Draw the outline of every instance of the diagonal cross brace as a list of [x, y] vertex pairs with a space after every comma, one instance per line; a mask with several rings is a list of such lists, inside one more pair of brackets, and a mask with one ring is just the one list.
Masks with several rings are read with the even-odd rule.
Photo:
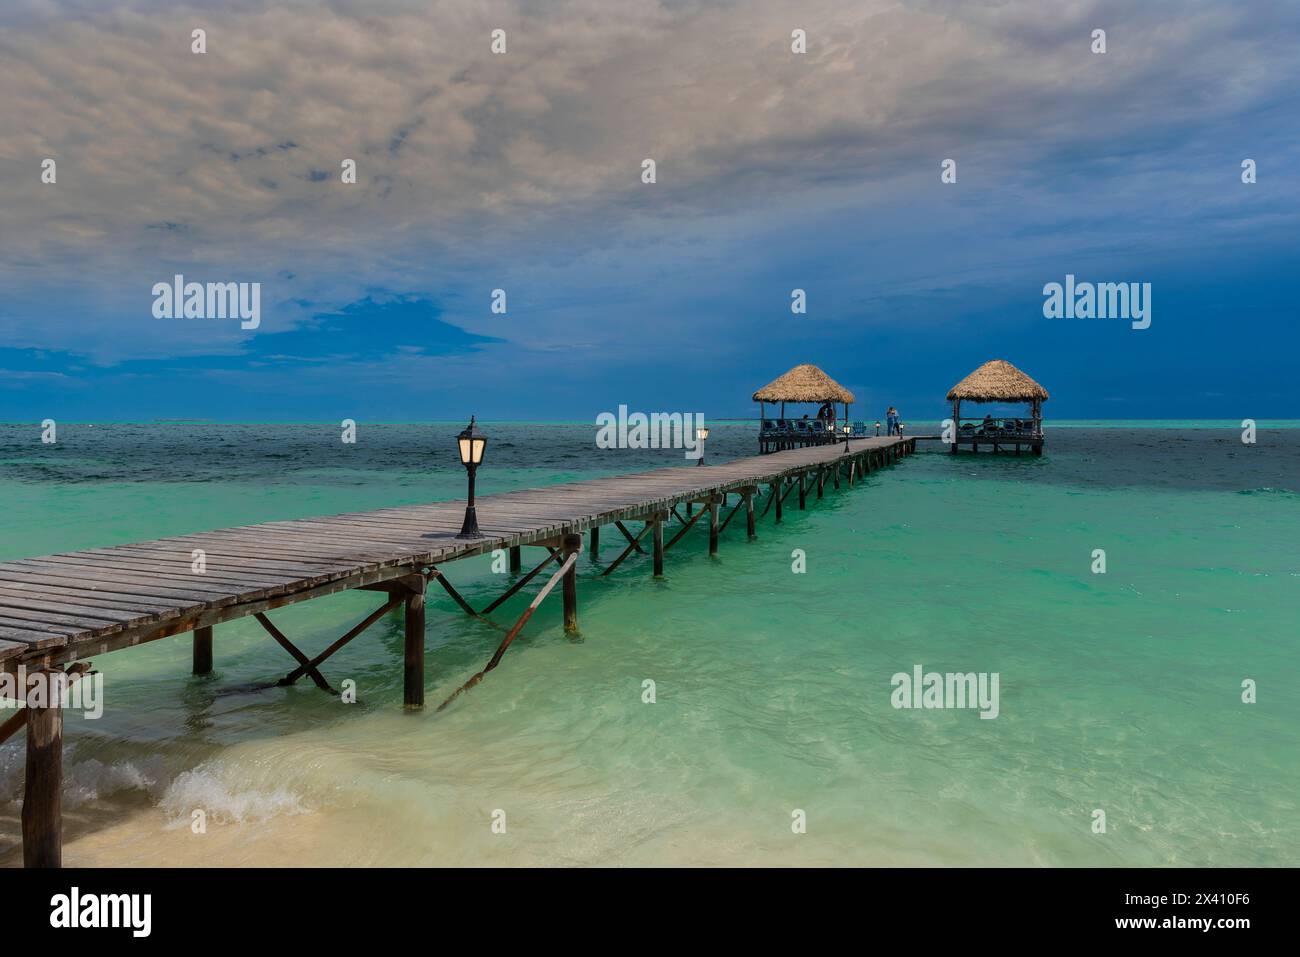
[[559, 568], [542, 588], [518, 619], [485, 667], [473, 676], [452, 694], [438, 707], [437, 711], [441, 712], [457, 697], [480, 682], [488, 673], [496, 668], [505, 652], [518, 635], [531, 616], [557, 584], [563, 580], [578, 560], [576, 551], [565, 559]]
[[630, 543], [612, 564], [602, 572], [602, 577], [608, 576], [630, 555], [634, 548], [640, 550], [639, 541], [654, 527], [654, 522], [647, 522], [638, 535], [633, 538], [629, 535]]
[[318, 656], [304, 663], [276, 683], [281, 686], [292, 685], [305, 674], [312, 672], [315, 676], [319, 676], [319, 667], [322, 663], [364, 631], [386, 613], [404, 601], [404, 594], [396, 593], [383, 605], [329, 646]]
[[732, 509], [720, 526], [718, 530], [720, 536], [732, 519], [736, 514], [745, 504], [745, 500], [743, 495], [736, 505]]
[[[640, 535], [634, 537], [631, 533], [621, 521], [615, 521], [614, 524], [623, 535], [633, 546], [638, 553], [645, 554], [644, 549], [642, 549], [639, 543]], [[641, 533], [644, 534], [644, 528]]]
[[524, 576], [517, 581], [500, 596], [490, 604], [484, 608], [480, 614], [485, 616], [493, 611], [526, 585], [551, 562], [558, 559], [560, 554], [556, 549], [548, 547], [548, 556], [539, 564]]

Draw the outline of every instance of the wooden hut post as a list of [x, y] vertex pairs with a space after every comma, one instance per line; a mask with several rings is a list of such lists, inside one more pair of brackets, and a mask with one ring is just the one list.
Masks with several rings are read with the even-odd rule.
[[1038, 397], [1033, 400], [1033, 409], [1032, 414], [1035, 439], [1032, 449], [1035, 456], [1042, 456], [1041, 425], [1041, 401]]
[[67, 679], [62, 671], [47, 670], [39, 673], [41, 680], [47, 682], [48, 696], [42, 695], [40, 700], [29, 697], [26, 710], [26, 749], [25, 788], [21, 814], [24, 866], [31, 868], [61, 868], [62, 808], [62, 743], [64, 691]]
[[957, 441], [960, 435], [960, 412], [961, 400], [959, 397], [954, 399], [953, 410], [953, 429], [954, 427], [953, 441], [950, 446], [950, 454], [956, 454], [958, 450], [958, 446]]
[[425, 612], [424, 583], [421, 579], [421, 586], [408, 590], [404, 603], [404, 706], [411, 710], [423, 708], [424, 702]]
[[[577, 632], [577, 576], [575, 563], [566, 573], [563, 579], [563, 607], [564, 627], [567, 632]], [[563, 539], [563, 553], [562, 560], [567, 561], [569, 557], [581, 550], [581, 536], [576, 534], [566, 534]]]
[[197, 676], [207, 675], [211, 673], [213, 665], [213, 627], [196, 627], [193, 632], [192, 667], [192, 673]]

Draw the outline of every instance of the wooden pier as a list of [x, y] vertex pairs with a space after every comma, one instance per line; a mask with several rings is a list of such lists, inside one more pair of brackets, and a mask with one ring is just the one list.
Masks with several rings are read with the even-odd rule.
[[[635, 552], [651, 551], [653, 575], [663, 575], [665, 554], [697, 523], [707, 518], [709, 554], [717, 554], [721, 535], [739, 511], [745, 511], [747, 535], [753, 538], [759, 518], [822, 498], [827, 488], [851, 487], [861, 477], [915, 452], [916, 437], [871, 437], [774, 453], [705, 467], [684, 466], [498, 494], [477, 499], [480, 539], [458, 540], [465, 503], [453, 501], [248, 526], [0, 563], [0, 672], [39, 674], [48, 682], [66, 685], [90, 674], [88, 658], [183, 633], [193, 634], [193, 672], [208, 674], [220, 649], [214, 641], [214, 626], [252, 615], [297, 666], [274, 683], [287, 686], [305, 677], [333, 694], [320, 666], [390, 610], [403, 606], [405, 619], [404, 704], [413, 710], [424, 706], [425, 587], [436, 580], [464, 612], [477, 616], [491, 613], [553, 563], [557, 566], [486, 666], [460, 690], [472, 686], [494, 667], [531, 615], [557, 584], [562, 586], [565, 629], [577, 629], [577, 558], [585, 532], [594, 555], [602, 528], [611, 527], [621, 536], [622, 551], [600, 574], [612, 574]], [[61, 865], [62, 712], [57, 703], [28, 698], [26, 708], [0, 720], [0, 743], [24, 728], [27, 732], [26, 786], [22, 816], [24, 862], [28, 867]], [[353, 589], [381, 592], [379, 607], [313, 658], [299, 649], [267, 616], [273, 609]], [[442, 573], [448, 562], [501, 549], [508, 549], [510, 572], [522, 573], [521, 549], [529, 545], [545, 551], [543, 559], [482, 610], [475, 610]], [[794, 506], [785, 502], [797, 490]]]

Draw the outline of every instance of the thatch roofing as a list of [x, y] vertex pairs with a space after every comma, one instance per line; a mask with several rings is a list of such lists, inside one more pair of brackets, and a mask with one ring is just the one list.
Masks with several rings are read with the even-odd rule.
[[754, 393], [752, 401], [810, 403], [835, 402], [854, 403], [854, 395], [816, 366], [806, 363], [798, 365]]
[[1040, 384], [1005, 360], [997, 359], [985, 363], [954, 386], [948, 394], [947, 399], [978, 402], [1029, 402], [1036, 399], [1042, 401], [1049, 399], [1049, 394]]

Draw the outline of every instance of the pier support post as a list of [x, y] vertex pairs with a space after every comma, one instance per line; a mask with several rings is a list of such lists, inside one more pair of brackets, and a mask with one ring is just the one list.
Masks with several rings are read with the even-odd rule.
[[521, 557], [521, 546], [511, 546], [508, 552], [509, 574], [518, 574], [521, 570], [522, 566]]
[[756, 528], [754, 506], [754, 490], [749, 489], [744, 492], [747, 521], [747, 533], [749, 538], [752, 539], [756, 537]]
[[783, 500], [782, 491], [782, 482], [779, 481], [771, 486], [773, 496], [775, 497], [775, 522], [780, 523], [782, 520]]
[[799, 493], [798, 499], [799, 505], [799, 510], [806, 510], [806, 472], [800, 472], [798, 477]]
[[662, 578], [664, 571], [664, 550], [663, 521], [657, 518], [653, 521], [653, 576]]
[[817, 474], [816, 494], [818, 500], [822, 500], [825, 481], [825, 468], [819, 468]]
[[411, 590], [406, 594], [404, 608], [404, 706], [408, 709], [421, 709], [424, 704], [425, 596], [422, 581], [419, 590]]
[[598, 525], [592, 527], [590, 531], [590, 555], [593, 560], [598, 560], [600, 528]]
[[209, 675], [213, 667], [213, 628], [209, 626], [193, 629], [193, 659], [192, 674], [198, 676]]
[[[577, 631], [577, 577], [576, 563], [565, 573], [562, 584], [564, 628], [566, 632], [572, 633]], [[563, 551], [562, 560], [566, 561], [572, 555], [581, 550], [581, 536], [576, 534], [566, 534], [563, 539]]]
[[837, 460], [833, 467], [833, 487], [838, 491], [840, 487], [840, 464]]
[[61, 868], [62, 806], [62, 766], [63, 692], [67, 685], [63, 671], [45, 671], [43, 677], [50, 691], [50, 700], [37, 701], [30, 697], [27, 703], [25, 787], [21, 815], [23, 842], [24, 867], [32, 868]]
[[710, 528], [709, 535], [709, 555], [712, 557], [717, 555], [718, 551], [719, 524], [718, 520], [719, 516], [719, 503], [716, 497], [708, 503]]

